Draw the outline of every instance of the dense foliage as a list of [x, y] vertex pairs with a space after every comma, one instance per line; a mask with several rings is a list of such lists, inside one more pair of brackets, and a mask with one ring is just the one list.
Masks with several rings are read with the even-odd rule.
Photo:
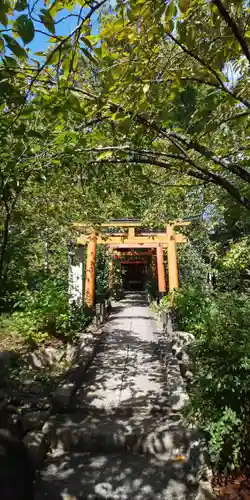
[[23, 289], [15, 294], [17, 301], [14, 305], [12, 313], [2, 315], [0, 324], [1, 328], [17, 335], [28, 343], [31, 347], [47, 340], [52, 336], [58, 337], [64, 340], [74, 341], [91, 319], [91, 313], [76, 304], [69, 306], [68, 301], [67, 282], [53, 278], [48, 278], [40, 281], [36, 289], [29, 288], [25, 290]]
[[[191, 273], [187, 272], [180, 289], [170, 297], [166, 296], [161, 300], [160, 308], [165, 309], [172, 306], [175, 311], [179, 328], [194, 334], [196, 340], [189, 350], [194, 378], [191, 386], [188, 419], [197, 423], [207, 432], [210, 455], [215, 466], [228, 470], [245, 465], [249, 462], [249, 410], [250, 394], [249, 390], [250, 374], [249, 359], [250, 355], [249, 332], [250, 305], [249, 276], [248, 270], [249, 264], [248, 240], [242, 226], [242, 236], [237, 240], [232, 240], [233, 226], [230, 231], [227, 225], [228, 239], [227, 245], [216, 239], [216, 232], [209, 233], [212, 241], [200, 244], [200, 252]], [[189, 257], [190, 264], [194, 264], [193, 253]], [[183, 253], [187, 260], [187, 247]], [[211, 272], [214, 278], [210, 280]]]
[[[250, 262], [248, 249], [250, 224], [249, 113], [250, 104], [249, 63], [250, 12], [245, 0], [155, 0], [130, 0], [126, 2], [57, 0], [42, 2], [31, 0], [0, 0], [0, 279], [2, 327], [18, 333], [29, 342], [41, 342], [51, 334], [72, 338], [89, 321], [86, 312], [68, 306], [67, 287], [67, 247], [74, 234], [71, 227], [73, 220], [84, 220], [96, 226], [112, 217], [139, 217], [148, 225], [157, 225], [168, 219], [203, 215], [203, 221], [186, 230], [190, 243], [179, 252], [182, 290], [174, 298], [181, 326], [198, 336], [194, 352], [196, 371], [192, 397], [192, 416], [209, 431], [212, 457], [218, 462], [237, 465], [243, 461], [249, 433], [249, 348], [248, 335]], [[103, 297], [107, 292], [108, 257], [101, 248], [98, 252], [97, 297]], [[121, 290], [121, 276], [115, 272], [116, 290]]]

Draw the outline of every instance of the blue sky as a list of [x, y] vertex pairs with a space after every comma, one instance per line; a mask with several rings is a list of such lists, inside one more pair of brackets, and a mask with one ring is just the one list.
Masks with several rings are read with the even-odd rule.
[[[71, 12], [65, 9], [59, 12], [56, 16], [56, 22], [67, 16], [71, 16], [66, 19], [63, 19], [60, 23], [56, 24], [56, 35], [60, 36], [67, 35], [75, 28], [78, 23], [78, 17], [75, 17], [79, 14], [81, 7], [77, 4]], [[28, 44], [31, 53], [40, 52], [46, 50], [50, 44], [49, 39], [52, 35], [48, 36], [41, 33], [36, 33], [34, 38], [32, 42]], [[39, 13], [41, 8], [45, 8], [45, 3], [43, 0], [39, 0], [34, 11], [32, 15], [38, 21], [33, 21], [35, 29], [43, 31], [48, 33], [48, 31], [40, 21], [39, 23]], [[92, 17], [92, 33], [95, 34], [97, 33], [99, 24], [98, 19], [98, 15], [96, 12]], [[85, 16], [88, 12], [89, 8], [84, 8], [82, 12], [82, 16]], [[15, 18], [21, 15], [26, 13], [27, 11], [22, 12], [15, 12]], [[5, 26], [0, 25], [3, 30]], [[22, 43], [20, 38], [18, 43]]]

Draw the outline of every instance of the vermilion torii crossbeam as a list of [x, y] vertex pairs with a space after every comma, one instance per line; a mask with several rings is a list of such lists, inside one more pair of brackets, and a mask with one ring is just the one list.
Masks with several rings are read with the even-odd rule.
[[[97, 228], [91, 227], [89, 224], [80, 222], [72, 224], [74, 228], [81, 231], [84, 230], [84, 234], [81, 234], [77, 239], [77, 245], [87, 245], [87, 256], [85, 278], [85, 295], [84, 299], [86, 304], [91, 307], [94, 305], [95, 287], [96, 249], [96, 245], [106, 245], [111, 251], [116, 250], [121, 251], [127, 249], [145, 249], [156, 250], [157, 262], [158, 284], [159, 292], [166, 293], [165, 267], [164, 264], [164, 249], [167, 249], [168, 257], [168, 270], [169, 292], [178, 288], [178, 269], [176, 244], [186, 243], [186, 238], [183, 234], [175, 232], [175, 227], [187, 226], [192, 222], [188, 221], [169, 221], [162, 232], [148, 230], [141, 230], [142, 225], [140, 221], [126, 220], [118, 220], [106, 223]], [[104, 232], [105, 229], [110, 229], [110, 233]], [[123, 232], [118, 232], [116, 228], [120, 228]], [[109, 269], [113, 269], [112, 262]], [[135, 233], [139, 228], [139, 234]], [[137, 252], [141, 255], [144, 252]]]

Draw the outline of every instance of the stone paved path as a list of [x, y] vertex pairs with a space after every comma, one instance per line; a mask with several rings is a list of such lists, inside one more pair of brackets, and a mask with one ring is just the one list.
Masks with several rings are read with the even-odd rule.
[[190, 443], [194, 441], [192, 433], [186, 430], [182, 425], [179, 413], [175, 411], [173, 400], [179, 390], [175, 385], [179, 375], [177, 363], [169, 362], [170, 370], [161, 360], [159, 349], [160, 332], [141, 294], [131, 294], [115, 305], [109, 320], [104, 329], [103, 343], [88, 373], [87, 378], [77, 392], [72, 412], [57, 417], [55, 437], [50, 455], [47, 460], [36, 486], [36, 500], [82, 499], [89, 500], [99, 499], [122, 500], [186, 500], [193, 497], [193, 472], [196, 466], [197, 458], [196, 447], [192, 448]]
[[156, 351], [157, 345], [157, 328], [153, 317], [140, 295], [129, 295], [124, 300], [114, 306], [110, 319], [104, 329], [107, 334], [104, 348], [97, 358], [92, 370], [96, 372], [95, 376], [87, 386], [84, 384], [78, 395], [79, 402], [84, 401], [92, 408], [102, 408], [107, 410], [116, 409], [122, 405], [138, 405], [142, 407], [153, 405], [158, 401], [165, 388], [163, 371]]

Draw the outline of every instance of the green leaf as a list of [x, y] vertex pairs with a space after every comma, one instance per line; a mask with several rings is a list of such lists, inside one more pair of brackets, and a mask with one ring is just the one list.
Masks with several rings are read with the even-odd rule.
[[59, 0], [55, 0], [50, 6], [49, 9], [51, 16], [55, 16], [58, 12], [64, 8], [64, 4], [63, 1]]
[[212, 4], [211, 7], [211, 12], [210, 21], [212, 26], [215, 27], [218, 16], [218, 13], [216, 5]]
[[250, 31], [246, 31], [248, 32], [245, 32], [245, 36], [246, 38], [250, 38]]
[[72, 58], [71, 60], [72, 56], [72, 51], [71, 51], [69, 56], [67, 56], [63, 62], [62, 68], [63, 68], [64, 75], [67, 79], [68, 77], [70, 68], [71, 64], [70, 65]]
[[[61, 55], [60, 50], [56, 49], [51, 51], [50, 52], [47, 56], [47, 58], [49, 62], [49, 64], [57, 64], [59, 62], [60, 58]], [[51, 54], [53, 55], [50, 55]]]
[[58, 134], [56, 138], [56, 144], [61, 144], [65, 142], [65, 136], [66, 138], [65, 132], [61, 132], [63, 133]]
[[75, 94], [71, 93], [68, 100], [72, 108], [78, 111], [81, 111], [81, 107], [80, 102], [78, 98]]
[[82, 35], [81, 39], [84, 43], [88, 47], [92, 50], [92, 45], [91, 41], [87, 38], [83, 36]]
[[9, 56], [5, 56], [4, 58], [4, 62], [7, 67], [12, 66], [10, 67], [15, 67], [17, 66], [17, 62], [15, 58]]
[[35, 34], [34, 27], [32, 20], [26, 15], [21, 15], [15, 20], [13, 25], [15, 30], [16, 30], [21, 37], [24, 43], [26, 44], [30, 43], [33, 39]]
[[91, 44], [91, 48], [93, 48], [93, 46], [97, 44], [99, 40], [99, 37], [96, 35], [86, 35], [85, 37], [84, 35], [84, 40], [88, 40]]
[[146, 94], [149, 90], [150, 86], [147, 82], [143, 87], [143, 92]]
[[96, 65], [98, 64], [97, 60], [93, 57], [91, 53], [87, 51], [88, 50], [82, 47], [81, 48], [81, 49], [85, 56], [92, 62]]
[[[102, 58], [108, 57], [109, 55], [109, 50], [108, 46], [106, 42], [103, 42], [101, 46], [101, 54]], [[96, 50], [97, 52], [97, 49]]]
[[27, 133], [27, 134], [29, 137], [33, 137], [41, 139], [45, 138], [44, 137], [41, 133], [35, 130], [29, 130]]
[[170, 33], [173, 31], [174, 27], [174, 23], [172, 19], [168, 20], [168, 21], [165, 26], [165, 30]]
[[133, 10], [129, 9], [127, 9], [127, 14], [129, 21], [133, 22], [135, 18], [133, 14]]
[[41, 9], [41, 13], [40, 18], [45, 27], [53, 34], [55, 34], [55, 29], [54, 20], [51, 14], [48, 10], [44, 9]]
[[27, 54], [24, 48], [20, 46], [18, 42], [14, 39], [8, 35], [4, 34], [3, 36], [9, 49], [18, 57], [23, 58], [27, 58]]
[[50, 14], [51, 14], [53, 18], [58, 12], [64, 8], [64, 2], [61, 0], [55, 0], [49, 7]]
[[6, 13], [0, 9], [0, 22], [3, 26], [7, 27], [8, 25], [8, 17]]
[[168, 128], [171, 122], [170, 120], [165, 120], [162, 124], [162, 126]]
[[105, 151], [99, 155], [97, 159], [98, 160], [108, 159], [112, 158], [112, 152], [110, 151]]
[[184, 13], [188, 10], [190, 2], [190, 0], [179, 0], [179, 7], [181, 12]]
[[166, 20], [172, 20], [172, 19], [176, 13], [176, 11], [175, 2], [172, 0], [169, 4], [166, 10]]
[[4, 41], [1, 37], [0, 39], [0, 51], [3, 51], [4, 47]]
[[27, 0], [17, 0], [14, 6], [14, 10], [21, 12], [22, 11], [26, 9], [27, 7]]

